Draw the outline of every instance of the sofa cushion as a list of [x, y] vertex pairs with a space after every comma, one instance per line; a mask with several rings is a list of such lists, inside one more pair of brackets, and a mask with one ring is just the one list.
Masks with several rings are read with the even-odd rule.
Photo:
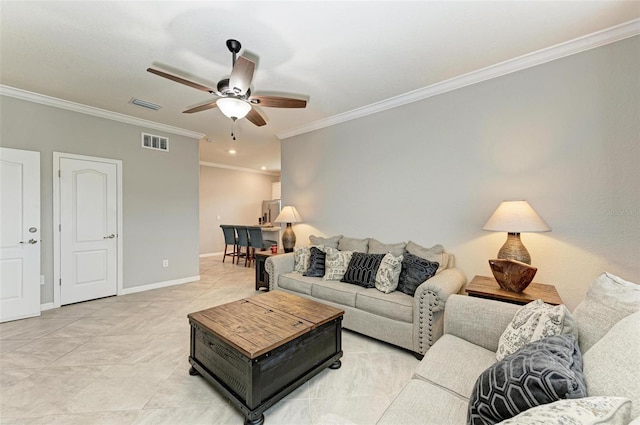
[[405, 251], [406, 244], [405, 242], [389, 244], [385, 244], [375, 239], [369, 238], [368, 253], [373, 254], [383, 254], [390, 253], [396, 257], [403, 255]]
[[558, 335], [530, 343], [487, 369], [478, 378], [469, 402], [469, 414], [467, 423], [475, 425], [493, 424], [512, 417], [530, 408], [562, 399], [583, 397], [587, 395], [582, 373], [582, 357], [574, 335]]
[[376, 275], [384, 254], [367, 254], [359, 252], [354, 252], [341, 282], [350, 283], [367, 288], [371, 288], [375, 286], [375, 281]]
[[341, 251], [328, 247], [324, 250], [326, 251], [325, 266], [325, 275], [323, 276], [323, 280], [335, 280], [337, 281], [342, 280], [347, 269], [353, 253], [352, 251]]
[[316, 247], [311, 247], [310, 252], [309, 266], [307, 270], [303, 273], [304, 276], [315, 277], [323, 277], [325, 273], [325, 259], [326, 255], [323, 251]]
[[406, 246], [406, 251], [412, 254], [430, 261], [433, 262], [437, 262], [439, 265], [437, 273], [444, 269], [448, 268], [449, 256], [444, 250], [443, 246], [438, 244], [430, 248], [426, 248], [419, 245], [414, 242], [409, 241]]
[[583, 301], [574, 309], [573, 316], [578, 324], [581, 351], [585, 353], [601, 338], [606, 334], [613, 325], [623, 318], [635, 312], [640, 310], [640, 286], [605, 272], [598, 277], [591, 283]]
[[327, 238], [318, 236], [311, 235], [309, 238], [311, 245], [324, 245], [325, 247], [329, 247], [337, 249], [339, 241], [343, 236], [342, 235], [338, 235]]
[[317, 278], [307, 277], [295, 272], [290, 272], [292, 273], [281, 274], [278, 281], [278, 286], [291, 291], [300, 293], [308, 295], [312, 295], [312, 285], [319, 280]]
[[397, 290], [403, 292], [408, 295], [414, 296], [416, 290], [422, 283], [435, 275], [439, 267], [438, 263], [432, 262], [421, 257], [406, 252], [403, 257]]
[[632, 417], [640, 416], [640, 312], [636, 312], [620, 321], [588, 351], [584, 355], [584, 376], [588, 394], [594, 396], [604, 395], [625, 397], [632, 400]]
[[405, 294], [396, 291], [388, 294], [383, 293], [374, 288], [369, 288], [358, 292], [356, 296], [356, 308], [381, 316], [409, 323], [413, 322], [413, 299]]
[[401, 391], [390, 406], [386, 410], [377, 425], [440, 425], [465, 424], [467, 412], [467, 400], [460, 397], [446, 390], [419, 379], [412, 379]]
[[306, 272], [309, 267], [309, 263], [311, 254], [311, 248], [315, 247], [321, 250], [325, 250], [323, 245], [313, 245], [315, 246], [295, 247], [294, 250], [294, 270], [292, 271], [302, 274]]
[[449, 334], [443, 334], [425, 354], [424, 358], [416, 368], [414, 376], [444, 388], [468, 400], [473, 390], [475, 382], [479, 375], [496, 362], [495, 353], [465, 340]]
[[508, 355], [513, 353], [528, 343], [535, 341], [551, 336], [569, 333], [578, 338], [577, 327], [568, 309], [563, 305], [554, 306], [545, 303], [539, 299], [531, 302], [519, 308], [511, 322], [500, 337], [498, 349], [496, 353], [497, 360], [501, 360]]
[[592, 425], [598, 424], [619, 425], [627, 425], [630, 419], [631, 401], [625, 398], [619, 397], [587, 397], [579, 399], [561, 400], [529, 409], [510, 419], [500, 422], [500, 425]]
[[333, 281], [326, 281], [315, 278], [315, 282], [312, 288], [311, 296], [312, 296], [321, 300], [325, 300], [348, 306], [355, 307], [356, 305], [356, 294], [365, 289], [356, 285], [352, 285], [345, 283]]
[[352, 238], [348, 237], [344, 237], [339, 240], [338, 249], [342, 251], [352, 251], [356, 252], [367, 253], [369, 240], [368, 238], [362, 239]]
[[383, 257], [375, 277], [375, 288], [380, 291], [388, 294], [396, 290], [399, 280], [400, 273], [402, 268], [403, 255], [395, 256], [390, 253], [386, 253]]

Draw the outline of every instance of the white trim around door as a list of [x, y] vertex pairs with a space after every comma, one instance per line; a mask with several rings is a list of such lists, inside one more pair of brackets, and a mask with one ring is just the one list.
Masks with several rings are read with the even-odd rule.
[[117, 237], [116, 241], [117, 251], [116, 259], [117, 265], [116, 277], [117, 283], [117, 295], [123, 295], [123, 234], [122, 191], [123, 187], [122, 182], [122, 161], [118, 160], [65, 153], [53, 152], [53, 209], [54, 241], [54, 297], [53, 308], [61, 307], [61, 235], [60, 231], [61, 219], [61, 211], [60, 164], [64, 158], [113, 164], [116, 166], [117, 213]]

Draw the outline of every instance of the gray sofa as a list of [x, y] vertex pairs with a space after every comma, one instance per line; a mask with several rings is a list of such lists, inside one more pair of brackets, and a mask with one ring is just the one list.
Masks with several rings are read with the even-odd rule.
[[269, 275], [269, 290], [282, 290], [322, 302], [344, 310], [343, 327], [412, 351], [420, 358], [443, 333], [443, 313], [446, 300], [452, 294], [459, 292], [466, 282], [466, 277], [462, 272], [454, 267], [454, 256], [447, 254], [448, 261], [437, 274], [420, 285], [413, 296], [397, 291], [386, 294], [374, 288], [366, 288], [342, 282], [325, 280], [318, 277], [308, 277], [294, 271], [294, 253], [269, 257], [264, 265]]
[[[502, 302], [452, 294], [447, 301], [447, 307], [444, 313], [444, 334], [430, 349], [419, 364], [412, 379], [404, 387], [379, 420], [378, 425], [443, 424], [466, 424], [469, 401], [477, 378], [483, 371], [496, 362], [496, 352], [500, 338], [520, 306]], [[640, 286], [631, 284], [621, 288], [609, 274], [604, 273], [591, 284], [585, 298], [572, 314], [578, 329], [578, 340], [583, 359], [584, 380], [588, 396], [613, 396], [631, 399], [609, 418], [600, 422], [561, 422], [566, 423], [615, 423], [627, 424], [632, 418], [638, 418], [632, 423], [640, 425]], [[552, 423], [559, 415], [556, 409], [550, 417], [536, 422], [528, 422], [519, 417], [508, 423]], [[519, 416], [541, 414], [548, 405], [531, 409]], [[576, 400], [565, 400], [557, 407], [563, 409]]]

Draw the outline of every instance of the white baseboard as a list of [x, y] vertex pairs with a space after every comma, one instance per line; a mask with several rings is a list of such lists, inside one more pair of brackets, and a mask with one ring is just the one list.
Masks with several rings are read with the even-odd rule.
[[41, 304], [40, 306], [40, 310], [43, 311], [50, 310], [55, 308], [55, 306], [53, 302], [51, 302], [49, 303]]
[[199, 257], [202, 258], [217, 256], [220, 256], [224, 254], [224, 252], [213, 252], [215, 253], [210, 253], [200, 254]]
[[197, 281], [201, 280], [199, 274], [198, 276], [194, 276], [175, 280], [160, 282], [128, 288], [123, 288], [122, 292], [117, 295], [126, 295], [149, 290], [162, 288], [191, 282]]

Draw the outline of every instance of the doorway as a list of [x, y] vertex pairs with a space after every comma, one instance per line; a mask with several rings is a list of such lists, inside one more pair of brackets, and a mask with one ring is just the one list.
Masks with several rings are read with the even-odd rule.
[[122, 162], [118, 160], [84, 156], [54, 152], [54, 226], [58, 226], [54, 234], [54, 283], [54, 306], [58, 306], [120, 294], [122, 289]]
[[40, 315], [40, 227], [40, 152], [4, 148], [0, 148], [0, 205], [1, 209], [0, 254], [0, 322], [36, 316]]

